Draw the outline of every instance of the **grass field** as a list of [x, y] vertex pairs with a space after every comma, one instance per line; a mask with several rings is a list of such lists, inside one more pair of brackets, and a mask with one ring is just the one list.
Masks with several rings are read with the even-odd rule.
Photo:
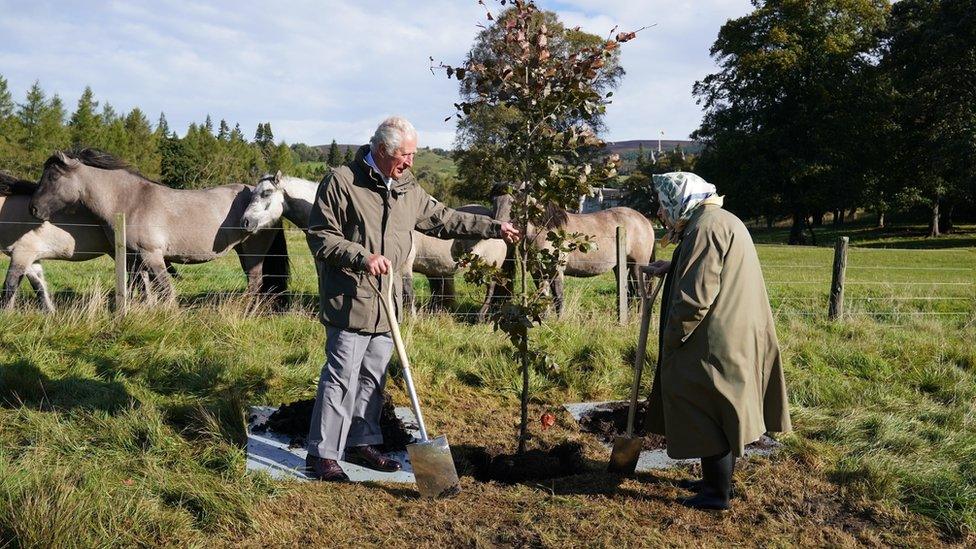
[[[740, 497], [729, 514], [713, 515], [683, 509], [673, 501], [684, 494], [674, 483], [695, 473], [682, 469], [622, 480], [602, 473], [608, 452], [578, 430], [559, 408], [563, 402], [626, 397], [637, 326], [616, 326], [612, 276], [569, 281], [567, 315], [533, 332], [533, 343], [553, 355], [559, 370], [532, 373], [532, 418], [551, 410], [559, 419], [547, 432], [532, 424], [533, 446], [568, 440], [582, 441], [591, 469], [588, 473], [538, 484], [502, 485], [462, 477], [463, 494], [437, 503], [417, 500], [411, 488], [393, 485], [349, 486], [281, 482], [243, 473], [244, 405], [283, 403], [312, 395], [322, 358], [323, 330], [314, 317], [314, 270], [300, 234], [288, 233], [294, 271], [292, 312], [264, 315], [238, 296], [245, 283], [233, 256], [208, 265], [180, 267], [181, 307], [150, 310], [137, 306], [122, 320], [106, 312], [113, 267], [108, 260], [45, 265], [62, 310], [51, 317], [37, 313], [24, 293], [21, 308], [0, 317], [0, 545], [47, 546], [381, 544], [394, 546], [459, 545], [829, 545], [966, 546], [976, 541], [976, 250], [968, 226], [950, 247], [916, 244], [920, 239], [870, 231], [851, 233], [846, 318], [838, 324], [825, 320], [833, 249], [762, 244], [758, 246], [783, 348], [796, 434], [782, 438], [786, 449], [776, 457], [750, 460], [735, 472]], [[432, 432], [448, 434], [454, 447], [514, 447], [520, 378], [505, 338], [463, 316], [475, 308], [479, 290], [461, 284], [458, 314], [423, 314], [407, 322], [405, 336]], [[398, 380], [391, 386], [397, 402], [407, 402]], [[777, 235], [758, 232], [757, 242], [776, 242]], [[916, 249], [882, 249], [900, 244]]]

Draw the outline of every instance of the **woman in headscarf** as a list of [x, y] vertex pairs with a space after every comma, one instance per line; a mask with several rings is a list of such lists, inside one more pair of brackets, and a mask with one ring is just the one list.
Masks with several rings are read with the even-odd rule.
[[723, 198], [717, 195], [715, 187], [694, 174], [680, 172], [653, 176], [660, 203], [658, 214], [668, 231], [661, 243], [677, 242], [672, 260], [652, 263], [649, 270], [658, 277], [667, 274], [663, 295], [659, 340], [659, 358], [644, 426], [647, 431], [666, 436], [668, 455], [674, 458], [701, 458], [702, 480], [685, 484], [698, 494], [681, 502], [693, 508], [728, 510], [735, 458], [743, 455], [744, 446], [759, 439], [765, 433], [791, 431], [786, 390], [774, 324], [756, 249], [746, 228], [738, 218], [722, 208]]

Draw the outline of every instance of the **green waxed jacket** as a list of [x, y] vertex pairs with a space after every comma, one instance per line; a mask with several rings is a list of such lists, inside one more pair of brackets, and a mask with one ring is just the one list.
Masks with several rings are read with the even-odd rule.
[[454, 211], [433, 198], [417, 183], [409, 169], [388, 190], [382, 178], [364, 159], [370, 148], [366, 145], [359, 149], [352, 163], [337, 168], [327, 175], [319, 186], [310, 216], [307, 237], [310, 249], [314, 251], [319, 278], [320, 320], [325, 324], [345, 329], [369, 333], [389, 332], [390, 327], [365, 271], [367, 258], [372, 254], [381, 254], [391, 261], [395, 275], [374, 278], [374, 282], [385, 292], [392, 279], [395, 302], [399, 317], [402, 310], [402, 281], [399, 275], [411, 250], [413, 229], [442, 239], [469, 236], [498, 239], [501, 235], [501, 223], [486, 216]]
[[744, 446], [758, 439], [766, 432], [786, 432], [791, 430], [786, 386], [774, 323], [756, 249], [746, 228], [738, 218], [720, 207], [707, 205], [700, 208], [689, 221], [676, 248], [663, 292], [659, 344], [659, 358], [644, 426], [647, 431], [667, 436], [667, 453], [674, 458], [712, 457], [730, 448], [735, 456], [743, 456]]

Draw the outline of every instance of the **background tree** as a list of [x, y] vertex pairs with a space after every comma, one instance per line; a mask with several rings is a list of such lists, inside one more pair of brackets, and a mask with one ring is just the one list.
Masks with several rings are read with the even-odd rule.
[[343, 163], [344, 165], [352, 163], [354, 160], [354, 151], [353, 147], [347, 147], [344, 154]]
[[[494, 183], [513, 181], [516, 174], [515, 167], [499, 152], [504, 146], [510, 127], [519, 127], [524, 121], [519, 119], [522, 113], [503, 103], [489, 105], [476, 101], [478, 95], [475, 74], [463, 71], [459, 83], [461, 99], [469, 107], [457, 124], [455, 161], [458, 169], [457, 195], [468, 200], [485, 201]], [[532, 14], [534, 25], [546, 28], [548, 50], [552, 56], [563, 59], [579, 56], [604, 42], [599, 36], [583, 32], [578, 28], [566, 29], [554, 12], [535, 9]], [[508, 27], [521, 11], [516, 5], [502, 11], [477, 36], [466, 61], [470, 64], [492, 67], [507, 65], [513, 66], [517, 59], [506, 57], [517, 53], [494, 48], [507, 34]], [[624, 74], [619, 62], [619, 53], [613, 50], [606, 59], [596, 78], [586, 83], [594, 94], [603, 94], [616, 87]], [[560, 112], [552, 123], [554, 127], [565, 129], [584, 122], [598, 132], [604, 128], [602, 112], [586, 113]], [[591, 159], [601, 151], [580, 149], [579, 154], [588, 154]]]
[[855, 164], [862, 128], [873, 127], [863, 122], [872, 115], [860, 108], [871, 99], [862, 78], [877, 62], [880, 32], [884, 28], [889, 7], [888, 0], [752, 0], [756, 10], [746, 16], [726, 22], [710, 52], [722, 69], [694, 85], [694, 92], [707, 111], [701, 125], [692, 137], [706, 143], [697, 168], [727, 194], [729, 208], [747, 215], [772, 214], [771, 207], [783, 208], [793, 217], [789, 243], [803, 243], [803, 233], [808, 217], [830, 210], [857, 185], [846, 168]]
[[18, 137], [16, 133], [17, 124], [14, 115], [15, 104], [8, 88], [8, 81], [0, 75], [0, 170], [11, 172], [17, 172], [19, 168], [17, 158], [19, 149], [17, 143]]
[[[540, 242], [524, 238], [515, 246], [519, 273], [514, 299], [493, 315], [495, 327], [504, 331], [517, 349], [522, 372], [521, 417], [518, 439], [518, 453], [526, 449], [530, 368], [546, 368], [545, 355], [529, 350], [529, 329], [540, 322], [550, 302], [542, 285], [529, 292], [527, 272], [537, 273], [543, 280], [552, 278], [568, 253], [578, 249], [586, 251], [591, 244], [583, 236], [558, 230], [546, 231], [543, 220], [547, 204], [565, 208], [575, 206], [579, 196], [590, 193], [591, 185], [615, 174], [613, 161], [595, 165], [587, 159], [604, 145], [595, 134], [608, 101], [600, 85], [620, 69], [614, 64], [620, 43], [636, 36], [628, 32], [580, 49], [566, 47], [565, 32], [531, 2], [516, 0], [496, 18], [488, 34], [480, 35], [465, 64], [458, 67], [441, 65], [448, 77], [456, 77], [468, 91], [457, 108], [459, 142], [470, 128], [469, 119], [487, 113], [505, 113], [492, 127], [495, 135], [505, 137], [492, 142], [488, 160], [496, 161], [513, 184], [512, 220], [524, 232], [531, 224], [546, 234], [554, 250], [540, 250]], [[502, 278], [501, 272], [468, 255], [461, 263], [472, 268], [466, 275], [472, 281]]]
[[69, 123], [70, 142], [71, 146], [76, 148], [93, 147], [98, 147], [102, 131], [102, 125], [101, 120], [97, 112], [98, 102], [94, 100], [94, 95], [90, 87], [86, 87], [78, 101], [76, 109], [72, 114]]
[[336, 140], [332, 140], [332, 141], [329, 147], [328, 154], [326, 161], [330, 167], [337, 167], [341, 165], [342, 161], [342, 157], [338, 146]]
[[976, 11], [970, 0], [904, 0], [894, 5], [884, 64], [894, 88], [895, 120], [897, 131], [897, 167], [892, 172], [900, 183], [900, 195], [912, 203], [925, 204], [930, 210], [930, 236], [938, 236], [943, 228], [951, 228], [952, 211], [956, 204], [973, 201], [976, 176], [976, 92], [973, 83], [976, 79]]

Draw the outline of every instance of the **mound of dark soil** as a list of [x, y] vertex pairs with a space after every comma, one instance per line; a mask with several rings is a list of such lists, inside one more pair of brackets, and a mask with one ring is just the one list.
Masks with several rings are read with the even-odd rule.
[[[253, 431], [257, 432], [270, 431], [290, 437], [290, 448], [303, 447], [310, 428], [311, 416], [314, 404], [314, 399], [309, 399], [281, 405], [268, 419], [265, 423], [254, 426]], [[387, 452], [405, 450], [406, 445], [414, 441], [413, 437], [408, 433], [403, 423], [395, 414], [395, 407], [390, 394], [384, 394], [384, 403], [381, 414], [380, 423], [384, 441], [380, 451]]]
[[521, 454], [495, 454], [484, 448], [463, 447], [452, 448], [456, 467], [460, 475], [469, 475], [482, 482], [493, 481], [513, 483], [548, 479], [578, 474], [585, 471], [585, 462], [580, 444], [575, 442], [566, 442], [546, 450], [540, 449], [529, 450]]
[[[612, 443], [615, 436], [623, 436], [626, 432], [629, 403], [625, 402], [619, 402], [604, 405], [583, 415], [580, 421], [580, 427], [582, 431], [594, 434], [603, 442]], [[642, 450], [654, 450], [666, 448], [665, 437], [655, 434], [646, 434], [642, 446]], [[647, 402], [638, 402], [638, 407], [636, 411], [634, 433], [638, 435], [642, 432], [642, 425], [647, 407]]]
[[[626, 434], [626, 428], [629, 405], [627, 402], [616, 402], [604, 405], [582, 416], [579, 423], [582, 431], [594, 434], [602, 441], [612, 444], [615, 436], [620, 436]], [[666, 438], [656, 434], [645, 434], [641, 450], [654, 450], [666, 448]], [[635, 420], [634, 434], [639, 436], [642, 432], [642, 425], [648, 404], [646, 402], [638, 402]], [[764, 436], [757, 441], [747, 445], [747, 448], [764, 450], [774, 448], [777, 444], [770, 438]]]

